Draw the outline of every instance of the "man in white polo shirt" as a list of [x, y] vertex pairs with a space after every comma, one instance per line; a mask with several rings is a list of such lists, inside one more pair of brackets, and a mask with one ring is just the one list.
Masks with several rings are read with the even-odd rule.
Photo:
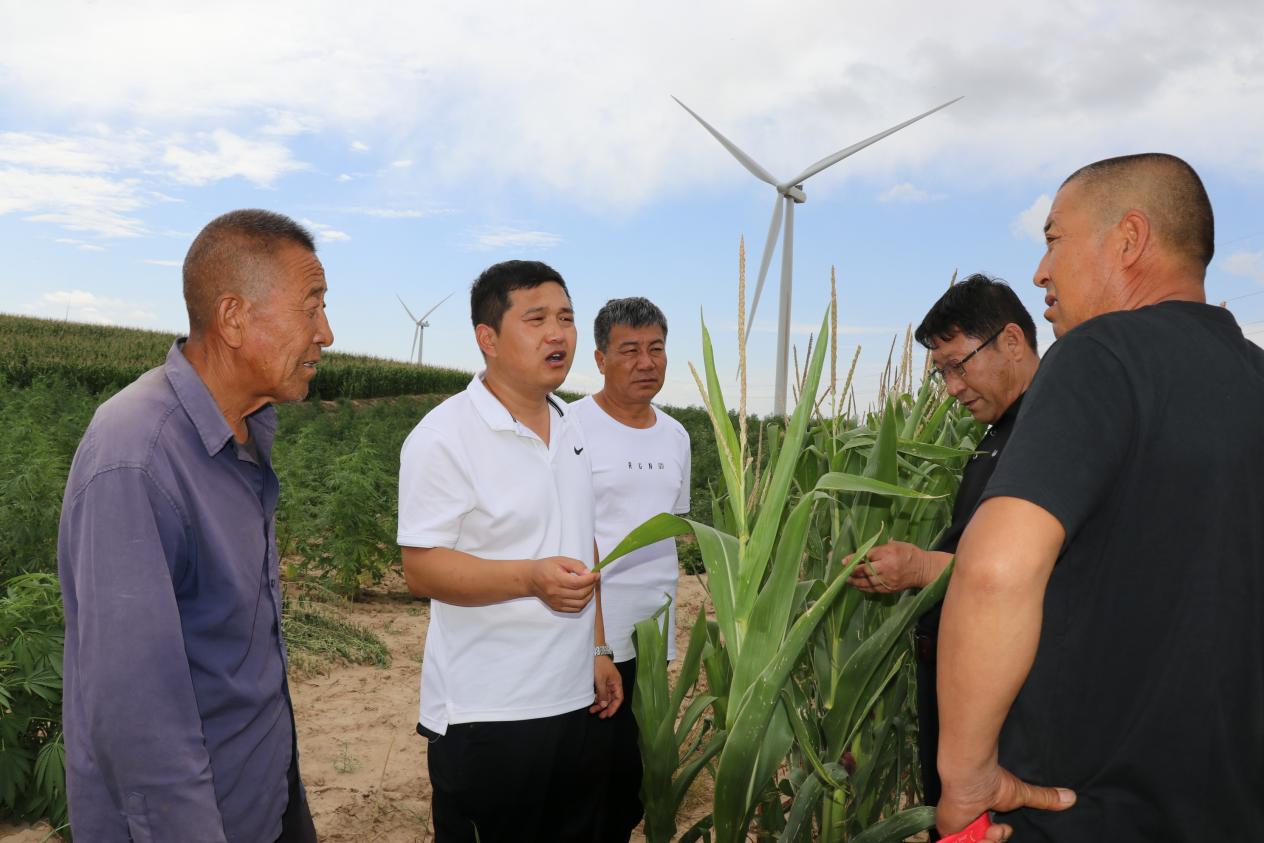
[[[597, 549], [603, 557], [634, 528], [658, 513], [687, 514], [690, 508], [690, 440], [687, 432], [677, 421], [650, 404], [663, 386], [667, 361], [666, 348], [667, 322], [661, 310], [646, 298], [612, 299], [599, 311], [594, 324], [596, 362], [605, 379], [602, 390], [573, 404], [572, 413], [581, 423], [592, 464], [597, 516]], [[674, 540], [668, 538], [623, 557], [602, 573], [601, 599], [607, 639], [613, 650], [627, 702], [603, 727], [611, 732], [610, 780], [602, 843], [626, 841], [644, 813], [638, 796], [642, 771], [636, 722], [630, 707], [637, 667], [632, 635], [635, 623], [655, 613], [669, 597], [668, 658], [675, 658], [675, 604], [679, 567]]]
[[562, 384], [572, 364], [576, 337], [571, 299], [561, 275], [541, 262], [509, 261], [489, 267], [471, 286], [471, 316], [486, 367], [465, 390], [432, 410], [407, 437], [401, 452], [398, 537], [406, 580], [413, 594], [433, 598], [422, 669], [419, 732], [429, 739], [428, 766], [433, 793], [432, 814], [437, 843], [546, 841], [556, 843], [601, 841], [597, 825], [604, 803], [605, 734], [590, 715], [613, 716], [623, 700], [618, 673], [608, 657], [594, 655], [595, 644], [606, 650], [599, 608], [592, 600], [600, 575], [589, 570], [595, 552], [591, 468], [583, 437], [564, 402], [549, 393]]

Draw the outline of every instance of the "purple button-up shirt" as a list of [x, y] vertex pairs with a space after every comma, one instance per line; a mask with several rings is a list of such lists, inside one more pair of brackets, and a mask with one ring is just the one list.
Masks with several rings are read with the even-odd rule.
[[292, 753], [292, 717], [286, 682], [274, 520], [279, 487], [269, 457], [276, 426], [276, 410], [267, 406], [246, 420], [261, 461], [235, 446], [231, 428], [176, 341], [162, 366], [151, 370], [99, 407], [84, 435], [71, 468], [62, 510], [58, 554], [66, 624], [63, 709], [70, 816], [75, 838], [87, 841], [275, 841], [288, 799], [287, 775]]

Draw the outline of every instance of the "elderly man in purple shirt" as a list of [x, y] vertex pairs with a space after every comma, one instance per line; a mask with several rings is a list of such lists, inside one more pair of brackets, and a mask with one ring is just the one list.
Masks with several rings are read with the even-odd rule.
[[322, 350], [334, 340], [323, 309], [327, 282], [310, 233], [286, 217], [263, 210], [232, 211], [211, 222], [194, 240], [184, 263], [184, 293], [190, 321], [189, 338], [175, 342], [164, 365], [150, 371], [99, 407], [76, 453], [65, 492], [58, 551], [66, 618], [64, 720], [71, 827], [77, 839], [90, 841], [315, 841], [315, 833], [298, 773], [295, 735], [282, 640], [274, 514], [279, 488], [269, 457], [277, 423], [273, 402], [304, 399]]

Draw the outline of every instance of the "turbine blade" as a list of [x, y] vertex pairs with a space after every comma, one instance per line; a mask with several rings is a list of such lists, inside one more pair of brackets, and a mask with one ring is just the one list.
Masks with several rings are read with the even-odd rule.
[[777, 186], [778, 182], [771, 174], [746, 153], [739, 148], [677, 98], [673, 96], [672, 98], [693, 117], [735, 157], [745, 168], [757, 178], [773, 186]]
[[834, 164], [876, 142], [964, 98], [958, 97], [875, 135], [841, 150], [816, 162], [794, 178], [779, 187], [785, 188], [797, 185]]
[[420, 325], [416, 325], [412, 344], [410, 347], [409, 362], [414, 362], [416, 349], [421, 331]]
[[455, 290], [447, 295], [423, 315], [419, 321], [423, 321], [449, 298], [453, 295]]
[[776, 240], [781, 228], [784, 198], [778, 192], [762, 257], [756, 286], [748, 319], [746, 330], [747, 336], [749, 336], [769, 267]]
[[397, 298], [412, 321], [416, 322], [418, 321], [411, 311], [403, 301], [401, 297], [396, 293]]

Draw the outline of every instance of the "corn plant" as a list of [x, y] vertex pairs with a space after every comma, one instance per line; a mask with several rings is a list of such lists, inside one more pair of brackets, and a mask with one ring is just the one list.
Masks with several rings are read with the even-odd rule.
[[[692, 778], [715, 757], [712, 828], [719, 843], [744, 841], [753, 821], [763, 836], [807, 840], [815, 826], [821, 840], [843, 840], [851, 827], [842, 817], [890, 814], [898, 800], [874, 797], [889, 792], [889, 747], [908, 693], [898, 680], [909, 649], [905, 633], [914, 618], [942, 596], [947, 578], [896, 602], [872, 600], [845, 588], [849, 572], [879, 540], [929, 534], [946, 523], [945, 488], [952, 485], [951, 469], [922, 466], [932, 455], [947, 463], [964, 458], [960, 448], [927, 441], [949, 413], [924, 419], [933, 394], [926, 388], [910, 407], [892, 401], [876, 423], [864, 429], [812, 420], [828, 341], [821, 340], [809, 355], [797, 405], [783, 432], [776, 424], [765, 429], [768, 461], [762, 476], [753, 471], [744, 422], [735, 430], [723, 400], [706, 325], [702, 326], [706, 383], [698, 382], [712, 422], [725, 489], [713, 506], [713, 526], [663, 513], [635, 530], [600, 564], [609, 564], [630, 550], [672, 535], [694, 532], [700, 550], [716, 621], [697, 620], [677, 687], [667, 691], [664, 633], [653, 620], [637, 626], [638, 658], [637, 695], [645, 700], [634, 708], [642, 734], [647, 841], [669, 841], [676, 832], [674, 814]], [[928, 827], [931, 816], [916, 808], [867, 833], [873, 841], [903, 839], [910, 825]], [[681, 712], [700, 667], [706, 677], [706, 693], [694, 697]], [[687, 831], [682, 840], [711, 835], [704, 822]], [[854, 773], [841, 763], [851, 753]]]

